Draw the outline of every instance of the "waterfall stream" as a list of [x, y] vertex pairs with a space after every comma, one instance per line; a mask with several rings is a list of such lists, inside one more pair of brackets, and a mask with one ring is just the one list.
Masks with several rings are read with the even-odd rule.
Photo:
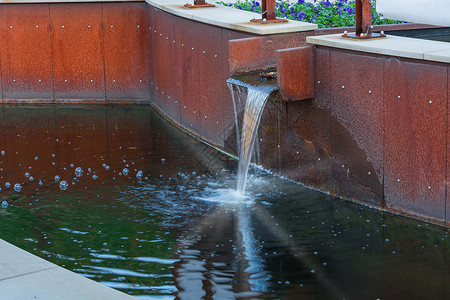
[[[239, 155], [239, 160], [237, 186], [237, 190], [242, 193], [245, 191], [248, 170], [252, 155], [259, 125], [262, 113], [269, 96], [277, 87], [274, 85], [251, 85], [232, 78], [229, 78], [227, 82], [232, 94], [234, 107], [237, 132], [237, 148]], [[241, 112], [243, 105], [244, 107], [243, 111], [244, 113], [241, 126], [239, 126], [238, 116]], [[233, 87], [235, 87], [237, 92], [238, 98], [236, 98], [233, 91]]]

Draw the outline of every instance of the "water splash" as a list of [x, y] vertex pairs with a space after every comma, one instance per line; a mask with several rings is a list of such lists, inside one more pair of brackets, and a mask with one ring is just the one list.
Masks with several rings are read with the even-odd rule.
[[[239, 161], [238, 174], [237, 190], [242, 193], [245, 191], [248, 170], [255, 143], [257, 132], [261, 118], [262, 112], [271, 92], [278, 88], [274, 85], [251, 85], [232, 78], [226, 80], [231, 90], [233, 86], [243, 87], [247, 89], [247, 97], [245, 103], [243, 122], [241, 127], [239, 127], [238, 120], [238, 107], [234, 97], [234, 93], [232, 92], [235, 111], [236, 123], [236, 129], [242, 133], [237, 132], [238, 142]], [[237, 88], [239, 98], [241, 100], [242, 88]]]

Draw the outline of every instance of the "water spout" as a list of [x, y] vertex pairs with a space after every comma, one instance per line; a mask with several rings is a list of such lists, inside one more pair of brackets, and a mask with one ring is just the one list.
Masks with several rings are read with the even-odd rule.
[[[242, 193], [244, 193], [246, 185], [248, 170], [255, 143], [258, 128], [263, 110], [271, 92], [277, 88], [276, 85], [251, 85], [232, 78], [229, 78], [227, 82], [232, 92], [235, 112], [237, 134], [238, 142], [239, 162], [238, 173], [237, 190]], [[247, 94], [245, 104], [243, 121], [240, 127], [238, 123], [239, 108], [238, 104], [242, 104], [237, 102], [234, 96], [232, 86], [238, 86], [238, 93], [242, 94], [243, 90], [242, 87], [246, 88]], [[242, 96], [239, 95], [239, 102]]]

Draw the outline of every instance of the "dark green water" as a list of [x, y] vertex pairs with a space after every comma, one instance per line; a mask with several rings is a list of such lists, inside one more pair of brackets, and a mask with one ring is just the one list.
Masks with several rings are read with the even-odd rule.
[[[6, 201], [9, 206], [0, 209], [0, 237], [24, 249], [85, 276], [143, 299], [349, 299], [450, 299], [448, 229], [377, 211], [330, 197], [251, 169], [246, 197], [235, 193], [237, 163], [166, 124], [147, 106], [0, 106], [0, 149], [6, 152], [0, 155], [0, 171], [1, 201]], [[17, 182], [23, 187], [19, 193], [12, 189]], [[65, 191], [59, 187], [63, 179], [69, 185]], [[78, 166], [84, 171], [79, 178], [74, 172]]]

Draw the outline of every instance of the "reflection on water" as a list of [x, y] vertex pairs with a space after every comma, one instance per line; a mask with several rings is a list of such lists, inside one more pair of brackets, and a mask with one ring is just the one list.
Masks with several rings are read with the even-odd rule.
[[[448, 250], [448, 231], [443, 228], [387, 214], [339, 200], [251, 169], [246, 196], [235, 193], [237, 163], [167, 125], [147, 106], [1, 106], [0, 117], [3, 128], [0, 133], [0, 202], [7, 201], [0, 209], [0, 237], [31, 252], [94, 280], [144, 299], [253, 299], [257, 298], [268, 299], [446, 299], [450, 298]], [[21, 185], [20, 192], [13, 190], [16, 183]], [[60, 188], [63, 180], [68, 185]]]

